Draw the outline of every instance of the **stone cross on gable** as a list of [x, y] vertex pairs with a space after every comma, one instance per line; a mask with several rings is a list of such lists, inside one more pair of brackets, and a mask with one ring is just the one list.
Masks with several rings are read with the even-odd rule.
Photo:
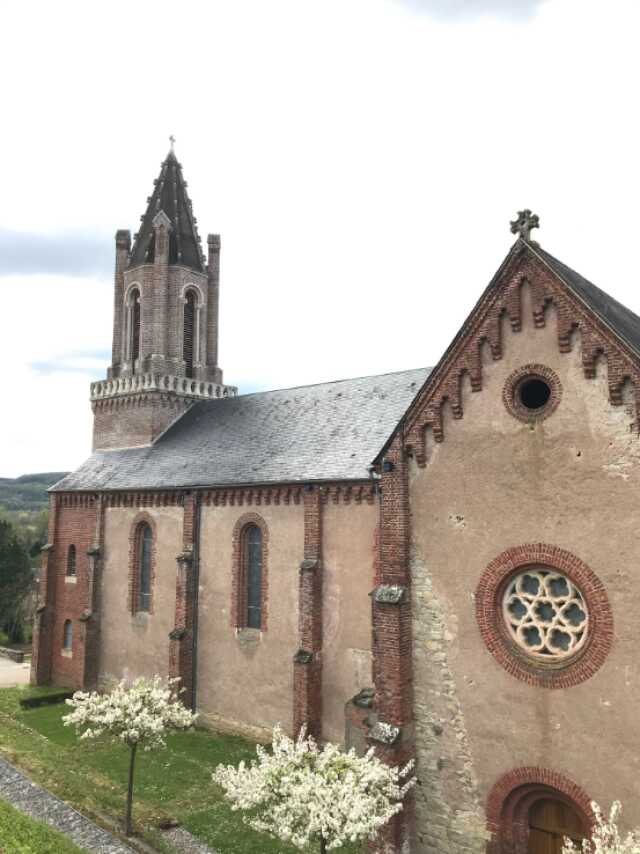
[[532, 213], [528, 208], [522, 211], [519, 211], [516, 219], [510, 222], [510, 226], [512, 234], [518, 234], [524, 240], [528, 242], [533, 242], [531, 239], [531, 231], [535, 228], [539, 228], [539, 219], [538, 215]]

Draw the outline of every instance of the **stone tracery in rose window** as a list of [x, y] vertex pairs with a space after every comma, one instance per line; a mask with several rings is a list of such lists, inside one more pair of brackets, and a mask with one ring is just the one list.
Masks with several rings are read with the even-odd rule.
[[539, 567], [529, 567], [526, 571], [522, 571], [508, 582], [503, 599], [503, 616], [511, 637], [529, 655], [541, 661], [552, 662], [570, 658], [580, 650], [587, 638], [589, 617], [585, 601], [580, 591], [568, 577], [555, 571]]

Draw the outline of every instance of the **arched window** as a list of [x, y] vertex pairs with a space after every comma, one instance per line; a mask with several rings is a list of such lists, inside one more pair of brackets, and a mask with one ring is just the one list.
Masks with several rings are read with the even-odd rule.
[[141, 307], [140, 292], [137, 287], [129, 292], [127, 308], [128, 354], [129, 359], [133, 364], [140, 356]]
[[193, 377], [194, 354], [196, 349], [196, 323], [197, 313], [196, 308], [197, 304], [195, 292], [191, 290], [186, 293], [184, 308], [183, 341], [183, 358], [185, 362], [185, 371], [186, 377], [191, 378]]
[[135, 610], [147, 612], [151, 610], [151, 569], [152, 547], [153, 536], [151, 527], [147, 523], [143, 523], [138, 527], [137, 536], [137, 572], [138, 576], [137, 593], [137, 601]]
[[72, 650], [73, 634], [72, 623], [70, 620], [66, 620], [64, 624], [63, 635], [63, 650], [67, 652], [71, 652]]
[[245, 528], [243, 539], [243, 563], [246, 598], [246, 627], [260, 629], [262, 625], [262, 531], [257, 525], [250, 525]]
[[76, 550], [75, 545], [69, 545], [67, 556], [67, 567], [66, 572], [67, 576], [76, 576]]

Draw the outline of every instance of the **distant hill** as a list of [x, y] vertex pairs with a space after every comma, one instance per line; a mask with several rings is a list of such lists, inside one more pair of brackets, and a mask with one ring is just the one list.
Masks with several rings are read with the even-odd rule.
[[17, 478], [0, 478], [0, 508], [11, 513], [33, 513], [48, 509], [48, 502], [47, 489], [67, 474], [67, 472], [48, 472], [25, 475]]

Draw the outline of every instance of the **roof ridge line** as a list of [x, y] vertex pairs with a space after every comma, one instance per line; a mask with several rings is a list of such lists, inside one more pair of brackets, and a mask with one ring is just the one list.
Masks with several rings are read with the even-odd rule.
[[[339, 379], [302, 385], [292, 386], [288, 386], [281, 388], [273, 388], [250, 392], [243, 394], [238, 394], [231, 398], [224, 399], [234, 400], [262, 394], [266, 394], [281, 391], [294, 391], [298, 389], [317, 387], [323, 385], [333, 385], [341, 383], [376, 377], [387, 377], [396, 374], [402, 374], [414, 371], [429, 371], [433, 369], [429, 366], [422, 366], [414, 368], [410, 368], [397, 371], [391, 371], [379, 374], [369, 374], [352, 377], [346, 377]], [[217, 400], [209, 401], [205, 400], [204, 403], [213, 402], [218, 402]]]

